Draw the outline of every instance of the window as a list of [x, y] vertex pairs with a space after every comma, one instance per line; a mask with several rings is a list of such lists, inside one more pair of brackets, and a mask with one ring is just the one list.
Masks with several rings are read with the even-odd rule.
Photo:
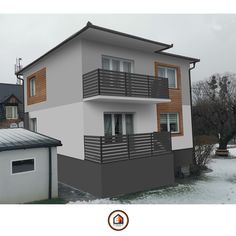
[[113, 135], [120, 136], [124, 134], [132, 134], [134, 133], [133, 118], [133, 114], [131, 113], [105, 113], [104, 116], [104, 132], [105, 136], [109, 136]]
[[35, 96], [36, 94], [36, 88], [35, 84], [36, 78], [34, 77], [30, 79], [30, 96]]
[[133, 61], [119, 58], [112, 57], [106, 56], [102, 56], [102, 69], [108, 70], [119, 71], [123, 72], [132, 73], [133, 71]]
[[179, 118], [178, 113], [161, 113], [160, 116], [160, 130], [163, 131], [167, 131], [173, 133], [179, 133]]
[[5, 106], [6, 114], [6, 119], [18, 119], [18, 107], [16, 106]]
[[177, 88], [177, 77], [176, 68], [163, 67], [159, 66], [158, 67], [158, 77], [168, 78], [169, 89], [170, 88]]
[[30, 130], [36, 132], [37, 132], [37, 118], [31, 118], [30, 121]]
[[12, 174], [16, 174], [18, 173], [34, 171], [35, 169], [35, 161], [32, 157], [32, 159], [28, 159], [22, 160], [12, 161]]

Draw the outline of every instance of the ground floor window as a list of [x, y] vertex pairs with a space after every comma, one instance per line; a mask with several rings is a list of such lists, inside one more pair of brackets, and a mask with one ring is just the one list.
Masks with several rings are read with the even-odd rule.
[[12, 161], [12, 174], [22, 173], [25, 172], [34, 171], [35, 169], [35, 161], [32, 157], [32, 159], [26, 159], [22, 160]]
[[30, 130], [34, 132], [37, 132], [37, 118], [31, 118], [30, 121]]
[[160, 131], [167, 131], [173, 133], [179, 133], [179, 117], [178, 113], [161, 113], [160, 116]]
[[104, 132], [105, 136], [109, 136], [113, 135], [120, 136], [124, 134], [133, 134], [134, 132], [133, 118], [134, 114], [132, 113], [104, 113]]

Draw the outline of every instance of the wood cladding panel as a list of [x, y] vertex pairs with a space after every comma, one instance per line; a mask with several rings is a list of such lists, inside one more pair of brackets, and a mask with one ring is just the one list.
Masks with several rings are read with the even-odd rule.
[[157, 62], [154, 63], [155, 71], [155, 76], [158, 76], [158, 66], [168, 67], [170, 68], [174, 68], [176, 69], [177, 77], [177, 88], [169, 88], [169, 96], [171, 100], [169, 103], [157, 104], [157, 114], [158, 122], [157, 120], [158, 130], [160, 130], [160, 113], [162, 113], [177, 112], [179, 115], [179, 133], [172, 134], [172, 136], [181, 136], [184, 134], [183, 125], [182, 103], [182, 99], [181, 82], [181, 76], [180, 67], [175, 65], [166, 64]]
[[[36, 72], [28, 77], [27, 78], [27, 104], [30, 105], [46, 101], [46, 68], [44, 68]], [[35, 78], [35, 96], [30, 96], [30, 80], [32, 79]]]

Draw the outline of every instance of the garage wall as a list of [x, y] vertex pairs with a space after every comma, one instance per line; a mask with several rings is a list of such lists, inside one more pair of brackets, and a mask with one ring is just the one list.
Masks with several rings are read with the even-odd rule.
[[[0, 203], [23, 203], [46, 199], [48, 198], [49, 178], [49, 167], [48, 148], [34, 148], [36, 149], [17, 150], [9, 151], [5, 151], [0, 153]], [[35, 158], [35, 171], [15, 174], [11, 174], [11, 161], [25, 159], [29, 158]], [[56, 198], [58, 194], [57, 179], [57, 163], [56, 148], [52, 148], [52, 188], [52, 196]]]

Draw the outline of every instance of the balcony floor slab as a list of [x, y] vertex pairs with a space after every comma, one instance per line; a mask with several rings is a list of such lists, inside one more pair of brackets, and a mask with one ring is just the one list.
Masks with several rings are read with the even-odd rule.
[[93, 97], [85, 98], [83, 100], [84, 102], [88, 101], [105, 102], [114, 102], [123, 103], [121, 102], [128, 103], [134, 103], [147, 104], [151, 104], [166, 103], [171, 102], [171, 99], [155, 98], [148, 98], [136, 97], [116, 96], [112, 96], [98, 95]]

